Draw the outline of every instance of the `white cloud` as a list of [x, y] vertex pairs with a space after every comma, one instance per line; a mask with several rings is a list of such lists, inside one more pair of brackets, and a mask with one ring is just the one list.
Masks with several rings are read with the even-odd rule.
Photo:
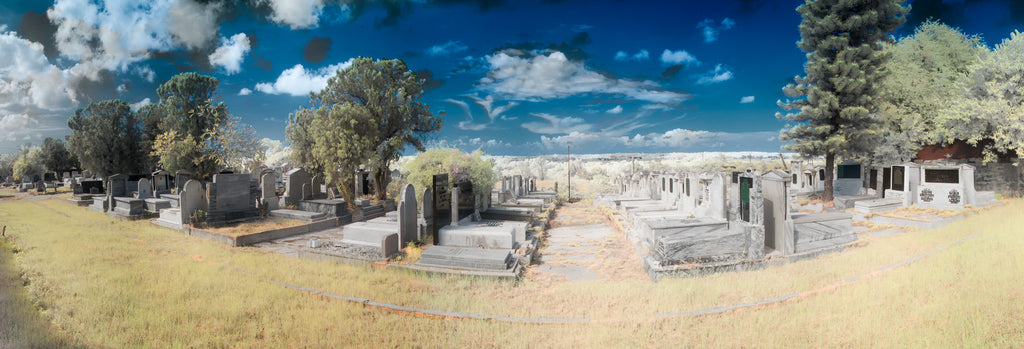
[[574, 117], [566, 117], [562, 118], [546, 113], [531, 113], [530, 115], [544, 120], [544, 122], [528, 122], [520, 125], [525, 129], [531, 132], [539, 134], [564, 134], [576, 132], [586, 132], [591, 130], [593, 126], [585, 123], [583, 119]]
[[223, 67], [228, 75], [232, 75], [241, 71], [241, 64], [244, 59], [246, 54], [250, 51], [250, 43], [247, 35], [243, 33], [239, 33], [229, 38], [221, 38], [220, 45], [209, 57], [210, 63], [215, 66]]
[[644, 61], [650, 59], [650, 55], [649, 50], [643, 49], [632, 55], [630, 55], [624, 51], [618, 51], [614, 57], [616, 61], [625, 61], [631, 59], [637, 61]]
[[137, 111], [143, 107], [147, 105], [148, 105], [152, 104], [151, 99], [147, 97], [135, 103], [130, 103], [130, 107], [132, 111]]
[[663, 51], [660, 59], [662, 63], [670, 65], [675, 65], [680, 64], [688, 66], [695, 65], [699, 65], [700, 63], [696, 58], [685, 50], [673, 51], [667, 49]]
[[742, 104], [750, 103], [754, 102], [755, 98], [755, 96], [742, 96], [740, 102]]
[[426, 53], [431, 56], [438, 56], [447, 55], [464, 51], [465, 51], [469, 48], [466, 45], [459, 41], [450, 41], [444, 44], [435, 45], [427, 49]]
[[532, 100], [559, 98], [585, 94], [604, 94], [619, 95], [634, 99], [669, 104], [679, 104], [690, 97], [686, 93], [662, 90], [658, 84], [652, 81], [640, 81], [610, 78], [586, 68], [582, 63], [569, 61], [563, 53], [556, 51], [545, 54], [536, 53], [520, 55], [521, 52], [503, 52], [485, 57], [491, 69], [485, 78], [480, 79], [479, 87], [511, 99]]
[[716, 64], [715, 68], [699, 78], [696, 83], [704, 85], [707, 84], [719, 83], [722, 82], [727, 81], [733, 78], [732, 72], [730, 71], [721, 64]]
[[520, 104], [513, 101], [501, 106], [493, 107], [494, 100], [492, 96], [488, 95], [487, 97], [482, 99], [474, 95], [466, 96], [482, 108], [484, 109], [490, 122], [493, 123], [497, 118], [501, 117], [504, 112]]
[[72, 73], [68, 70], [63, 70], [49, 63], [43, 52], [43, 48], [40, 44], [23, 39], [13, 32], [0, 33], [0, 107], [22, 109], [29, 106], [38, 108], [51, 109], [65, 108], [77, 104], [76, 95], [70, 84]]
[[241, 96], [247, 96], [251, 94], [252, 92], [253, 91], [248, 88], [243, 88], [239, 90], [238, 95]]
[[304, 29], [316, 27], [318, 24], [319, 18], [323, 10], [324, 4], [324, 0], [261, 0], [262, 3], [269, 3], [272, 10], [271, 20], [288, 26], [292, 29]]
[[667, 150], [674, 150], [704, 148], [718, 148], [735, 144], [746, 145], [759, 142], [775, 142], [778, 131], [770, 131], [735, 133], [720, 132], [675, 128], [667, 131], [641, 134], [614, 136], [599, 132], [573, 132], [569, 134], [560, 136], [540, 136], [540, 143], [549, 149], [563, 149], [567, 145], [571, 145], [580, 151], [595, 152], [621, 152], [625, 149], [647, 151], [663, 152]]
[[269, 94], [285, 94], [293, 96], [304, 96], [313, 91], [317, 91], [321, 90], [327, 86], [327, 80], [331, 77], [335, 75], [338, 70], [346, 68], [351, 65], [353, 59], [349, 59], [348, 61], [335, 64], [315, 70], [308, 70], [300, 64], [297, 64], [291, 68], [284, 70], [278, 78], [272, 83], [258, 83], [254, 88], [258, 91]]
[[729, 17], [723, 19], [717, 27], [715, 25], [715, 21], [708, 19], [702, 21], [697, 24], [697, 28], [701, 30], [703, 36], [706, 43], [717, 41], [720, 31], [728, 30], [735, 26], [735, 21]]
[[27, 130], [32, 126], [39, 124], [37, 120], [24, 113], [12, 114], [3, 115], [0, 119], [0, 132], [7, 133], [10, 133]]
[[606, 111], [606, 113], [613, 114], [618, 114], [622, 113], [623, 109], [624, 108], [620, 105], [617, 105], [617, 106], [610, 109]]

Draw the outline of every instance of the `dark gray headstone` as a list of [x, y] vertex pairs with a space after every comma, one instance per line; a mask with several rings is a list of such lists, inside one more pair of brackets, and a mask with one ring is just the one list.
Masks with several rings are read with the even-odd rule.
[[145, 178], [143, 178], [138, 181], [137, 187], [137, 199], [145, 199], [153, 197], [153, 192], [151, 184], [149, 180]]
[[399, 211], [399, 216], [398, 220], [400, 229], [400, 239], [401, 247], [416, 239], [417, 205], [414, 186], [410, 184], [406, 184], [403, 188], [400, 194]]

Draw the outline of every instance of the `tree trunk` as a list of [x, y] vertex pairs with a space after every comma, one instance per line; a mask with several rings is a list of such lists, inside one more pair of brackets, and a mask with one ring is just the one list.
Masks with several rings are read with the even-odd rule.
[[824, 183], [823, 201], [826, 203], [833, 201], [834, 183], [835, 159], [835, 154], [829, 150], [826, 154], [825, 174]]
[[386, 167], [382, 168], [378, 168], [371, 171], [371, 175], [373, 178], [374, 190], [374, 198], [381, 201], [386, 198], [388, 181], [389, 172]]

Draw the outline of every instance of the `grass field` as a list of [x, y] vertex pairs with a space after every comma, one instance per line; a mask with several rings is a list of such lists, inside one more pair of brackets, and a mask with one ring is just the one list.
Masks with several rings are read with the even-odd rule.
[[[527, 279], [519, 283], [418, 274], [397, 269], [374, 270], [363, 267], [294, 259], [253, 248], [237, 248], [187, 236], [143, 222], [122, 222], [59, 200], [7, 200], [0, 201], [0, 225], [6, 225], [9, 243], [2, 248], [0, 301], [5, 307], [0, 322], [13, 317], [24, 326], [0, 330], [0, 346], [175, 347], [452, 347], [482, 346], [519, 347], [651, 347], [684, 346], [800, 347], [843, 346], [1013, 347], [1024, 343], [1024, 253], [1024, 214], [1024, 200], [1014, 200], [937, 230], [912, 232], [882, 238], [864, 237], [862, 247], [765, 270], [654, 282], [639, 277], [615, 282], [573, 282]], [[537, 325], [466, 319], [436, 319], [403, 314], [317, 296], [278, 286], [253, 275], [336, 294], [407, 306], [518, 317], [586, 317], [589, 324]], [[744, 303], [818, 290], [823, 291], [778, 305], [708, 316], [658, 318], [659, 314]], [[934, 250], [978, 233], [974, 238], [910, 264], [833, 289], [836, 284]]]

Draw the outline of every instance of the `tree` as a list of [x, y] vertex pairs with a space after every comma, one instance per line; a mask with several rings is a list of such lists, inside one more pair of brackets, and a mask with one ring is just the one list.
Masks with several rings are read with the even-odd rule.
[[8, 154], [0, 154], [0, 182], [4, 181], [9, 177], [13, 177], [13, 167], [15, 162], [19, 157], [17, 153], [12, 153]]
[[41, 151], [41, 156], [42, 166], [49, 172], [54, 172], [59, 176], [62, 172], [70, 170], [78, 167], [78, 162], [76, 158], [69, 153], [64, 142], [58, 139], [47, 137], [44, 141]]
[[788, 126], [781, 133], [780, 139], [796, 141], [785, 148], [809, 156], [826, 156], [826, 169], [824, 201], [832, 201], [835, 156], [850, 157], [864, 155], [871, 151], [879, 138], [881, 130], [875, 114], [879, 110], [876, 98], [884, 72], [880, 68], [888, 58], [882, 51], [882, 42], [892, 42], [889, 34], [904, 23], [908, 9], [901, 6], [902, 0], [809, 0], [796, 9], [803, 17], [800, 25], [801, 39], [796, 45], [807, 54], [806, 76], [796, 78], [796, 84], [789, 84], [783, 90], [788, 97], [800, 99], [780, 103], [780, 107], [790, 111], [799, 109], [799, 113], [776, 114], [776, 117], [796, 123]]
[[[157, 139], [164, 132], [161, 127], [166, 117], [166, 109], [163, 105], [157, 104], [149, 104], [138, 109], [136, 113], [142, 124], [142, 139], [141, 146], [145, 149], [150, 150], [151, 153]], [[159, 164], [159, 157], [151, 154], [145, 160], [144, 168], [151, 170], [156, 170]]]
[[252, 169], [263, 161], [264, 153], [255, 132], [250, 126], [241, 124], [240, 118], [230, 116], [226, 104], [213, 102], [220, 80], [195, 73], [183, 73], [175, 76], [158, 88], [159, 105], [143, 107], [140, 112], [146, 125], [153, 126], [159, 124], [159, 131], [152, 131], [146, 134], [146, 141], [151, 144], [151, 155], [158, 165], [167, 171], [190, 170], [196, 178], [208, 180], [223, 168], [232, 167], [238, 170]]
[[423, 83], [401, 60], [376, 60], [368, 58], [357, 58], [349, 67], [339, 70], [324, 89], [310, 94], [311, 108], [302, 107], [289, 116], [287, 136], [292, 145], [292, 158], [297, 164], [308, 167], [312, 172], [322, 173], [351, 201], [353, 171], [363, 164], [371, 170], [377, 198], [384, 199], [390, 173], [390, 164], [397, 160], [405, 146], [410, 145], [421, 151], [425, 150], [422, 143], [427, 134], [441, 130], [441, 119], [432, 115], [425, 104], [418, 101], [423, 95]]
[[325, 106], [344, 105], [346, 110], [361, 113], [369, 118], [368, 122], [375, 126], [377, 131], [362, 137], [368, 150], [364, 163], [371, 172], [378, 200], [384, 198], [390, 174], [390, 164], [399, 158], [402, 150], [409, 144], [419, 151], [424, 151], [423, 140], [427, 134], [439, 131], [441, 127], [441, 119], [430, 114], [429, 107], [418, 101], [423, 95], [423, 80], [419, 78], [400, 60], [376, 60], [369, 58], [357, 58], [347, 68], [339, 70], [336, 75], [329, 79], [327, 87], [318, 92], [311, 93], [311, 101], [314, 106]]
[[405, 182], [412, 184], [416, 189], [417, 198], [422, 202], [422, 189], [432, 187], [433, 175], [442, 174], [448, 174], [451, 181], [457, 174], [467, 174], [473, 184], [474, 193], [482, 193], [488, 196], [498, 179], [498, 174], [494, 169], [494, 165], [492, 161], [483, 158], [483, 153], [479, 150], [470, 154], [464, 153], [458, 149], [446, 148], [434, 148], [420, 153], [411, 161], [406, 164], [403, 169], [406, 173]]
[[1024, 33], [1016, 31], [1009, 38], [1004, 40], [990, 52], [985, 52], [971, 68], [970, 78], [963, 80], [959, 86], [966, 93], [966, 97], [951, 109], [952, 115], [950, 119], [955, 122], [972, 124], [970, 134], [962, 139], [973, 145], [977, 145], [979, 141], [986, 139], [993, 141], [992, 145], [984, 149], [985, 162], [996, 160], [998, 152], [1013, 152], [1024, 155], [1024, 87], [1024, 81], [1020, 78], [1024, 72], [1024, 63], [1021, 59], [1024, 55]]
[[965, 100], [964, 86], [971, 82], [971, 67], [975, 66], [987, 49], [978, 36], [965, 34], [956, 29], [935, 21], [927, 21], [917, 28], [912, 36], [905, 37], [894, 44], [886, 44], [884, 50], [891, 57], [884, 65], [880, 100], [885, 132], [872, 158], [884, 162], [897, 162], [911, 160], [923, 145], [950, 143], [958, 139], [964, 140], [985, 132], [988, 122], [963, 122], [963, 118], [950, 112]]
[[67, 142], [72, 154], [79, 159], [82, 168], [104, 177], [117, 173], [136, 173], [144, 169], [144, 164], [148, 150], [141, 146], [142, 134], [140, 121], [127, 103], [120, 100], [105, 100], [92, 103], [86, 107], [78, 109], [68, 121], [68, 126], [73, 131]]
[[42, 149], [37, 146], [32, 146], [27, 144], [20, 149], [17, 157], [12, 166], [13, 176], [15, 180], [24, 182], [26, 179], [30, 181], [34, 180], [33, 176], [38, 176], [42, 177], [44, 171]]

